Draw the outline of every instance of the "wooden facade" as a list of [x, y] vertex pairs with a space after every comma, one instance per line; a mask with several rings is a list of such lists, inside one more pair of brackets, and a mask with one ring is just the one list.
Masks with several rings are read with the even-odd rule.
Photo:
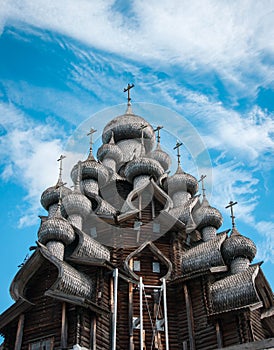
[[141, 117], [134, 115], [129, 104], [126, 113], [107, 124], [102, 135], [103, 143], [97, 154], [99, 162], [93, 157], [91, 148], [88, 160], [79, 163], [72, 169], [72, 178], [75, 184], [74, 191], [64, 188], [62, 178], [58, 179], [57, 185], [48, 189], [42, 194], [41, 203], [49, 213], [48, 217], [42, 219], [35, 251], [18, 272], [11, 285], [11, 294], [16, 302], [0, 316], [0, 330], [5, 339], [0, 349], [33, 350], [39, 349], [148, 350], [191, 350], [234, 349], [264, 349], [274, 347], [274, 301], [272, 291], [262, 272], [260, 264], [250, 264], [256, 249], [253, 243], [233, 228], [229, 236], [229, 231], [217, 232], [222, 222], [221, 214], [210, 206], [204, 195], [202, 201], [197, 195], [198, 183], [196, 179], [182, 170], [179, 165], [174, 176], [165, 175], [170, 164], [168, 155], [162, 151], [159, 142], [155, 148], [155, 138], [152, 126]]

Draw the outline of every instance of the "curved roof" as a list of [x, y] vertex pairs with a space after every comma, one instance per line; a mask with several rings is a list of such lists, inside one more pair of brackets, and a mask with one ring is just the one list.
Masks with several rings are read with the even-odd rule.
[[224, 266], [225, 264], [221, 252], [221, 246], [227, 236], [225, 232], [218, 235], [213, 239], [206, 242], [201, 243], [185, 252], [182, 257], [182, 270], [184, 274], [195, 272], [208, 269], [212, 267], [219, 266]]

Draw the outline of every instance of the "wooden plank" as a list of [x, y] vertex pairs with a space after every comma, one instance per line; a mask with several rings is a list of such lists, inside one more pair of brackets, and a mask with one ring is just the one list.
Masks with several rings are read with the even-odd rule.
[[190, 299], [187, 286], [188, 285], [184, 284], [183, 287], [186, 305], [187, 321], [188, 325], [189, 337], [190, 346], [190, 350], [195, 350], [195, 337], [193, 323], [194, 325], [192, 310], [191, 302]]
[[66, 348], [67, 346], [67, 333], [68, 329], [67, 324], [66, 305], [66, 304], [64, 301], [62, 304], [62, 314], [61, 331], [61, 346], [62, 348]]
[[17, 331], [16, 335], [15, 350], [19, 350], [21, 349], [23, 333], [24, 325], [25, 314], [21, 314], [18, 321]]

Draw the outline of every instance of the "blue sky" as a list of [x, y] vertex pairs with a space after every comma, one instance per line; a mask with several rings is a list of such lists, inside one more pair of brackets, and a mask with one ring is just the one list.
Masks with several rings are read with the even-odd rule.
[[[258, 249], [256, 261], [264, 261], [263, 270], [274, 288], [274, 212], [273, 208], [274, 152], [274, 1], [261, 0], [233, 1], [194, 0], [190, 1], [124, 1], [46, 0], [0, 0], [0, 198], [2, 251], [0, 257], [0, 313], [12, 303], [7, 289], [20, 264], [37, 238], [38, 214], [45, 214], [39, 202], [42, 191], [56, 182], [58, 173], [56, 159], [66, 150], [68, 138], [76, 132], [86, 119], [92, 118], [95, 128], [99, 112], [106, 108], [126, 103], [123, 89], [128, 82], [136, 84], [132, 93], [133, 103], [145, 102], [160, 105], [173, 111], [165, 126], [166, 130], [174, 128], [172, 113], [180, 114], [183, 124], [186, 120], [195, 128], [197, 138], [201, 139], [210, 156], [212, 177], [208, 178], [207, 186], [212, 188], [210, 202], [224, 214], [223, 230], [230, 228], [229, 213], [224, 208], [231, 199], [239, 202], [236, 211], [238, 231], [254, 240]], [[189, 172], [187, 156], [181, 158], [184, 169]], [[68, 169], [73, 164], [74, 159], [66, 163]], [[67, 168], [65, 172], [65, 180], [69, 181]], [[184, 141], [184, 134], [179, 137]]]

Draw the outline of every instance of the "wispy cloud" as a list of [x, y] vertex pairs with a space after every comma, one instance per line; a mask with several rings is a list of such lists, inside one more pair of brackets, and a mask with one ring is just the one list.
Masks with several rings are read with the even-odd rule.
[[77, 2], [61, 0], [57, 1], [5, 0], [0, 21], [0, 25], [9, 22], [20, 21], [36, 27], [55, 31], [82, 41], [91, 46], [128, 57], [137, 61], [148, 60], [157, 64], [186, 66], [192, 71], [213, 69], [222, 75], [225, 84], [237, 86], [239, 90], [248, 83], [255, 94], [255, 81], [263, 83], [273, 81], [273, 73], [267, 69], [269, 63], [265, 58], [274, 51], [273, 43], [274, 31], [273, 25], [274, 15], [272, 2], [265, 0], [259, 2], [254, 0], [250, 1], [222, 3], [216, 0], [194, 1], [155, 1], [134, 1], [121, 12], [115, 0], [93, 2], [82, 0]]
[[37, 214], [41, 210], [39, 200], [41, 193], [48, 186], [50, 186], [57, 182], [58, 169], [56, 160], [62, 152], [62, 143], [64, 135], [62, 131], [55, 124], [45, 123], [41, 124], [30, 120], [27, 116], [11, 105], [0, 104], [0, 122], [4, 132], [0, 140], [1, 147], [0, 158], [3, 169], [1, 176], [2, 180], [9, 184], [15, 183], [24, 188], [26, 194], [24, 204], [24, 211], [19, 219], [19, 226], [31, 225], [37, 222]]

